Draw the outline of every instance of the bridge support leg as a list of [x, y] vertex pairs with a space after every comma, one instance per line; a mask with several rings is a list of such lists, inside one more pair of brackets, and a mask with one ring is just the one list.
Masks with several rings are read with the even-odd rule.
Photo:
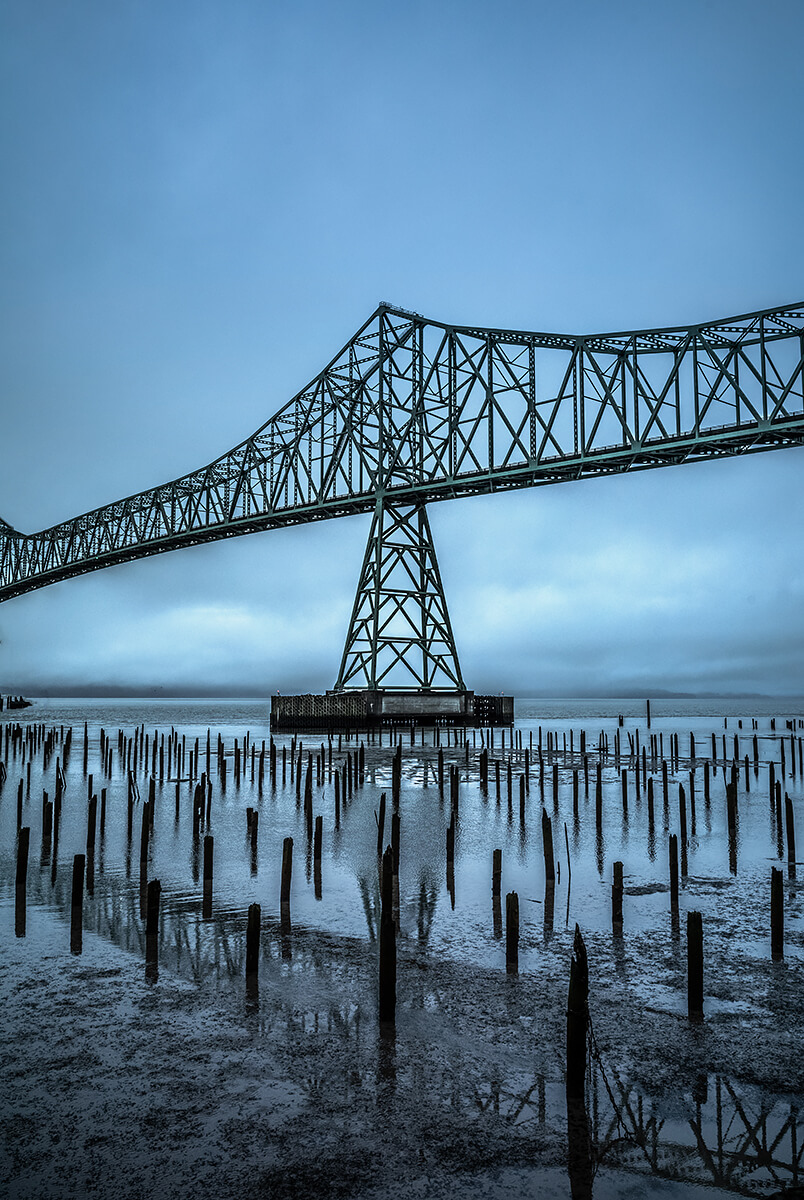
[[335, 691], [347, 688], [384, 688], [465, 690], [425, 505], [391, 503], [380, 496], [375, 509]]

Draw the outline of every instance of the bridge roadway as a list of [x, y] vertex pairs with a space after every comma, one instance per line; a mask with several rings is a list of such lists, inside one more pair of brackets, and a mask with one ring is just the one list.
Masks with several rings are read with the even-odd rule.
[[0, 520], [0, 601], [88, 571], [185, 546], [293, 524], [375, 510], [377, 503], [416, 504], [804, 444], [804, 302], [719, 321], [684, 327], [588, 336], [564, 335], [449, 325], [382, 303], [328, 366], [251, 437], [202, 469], [33, 534], [24, 535]]

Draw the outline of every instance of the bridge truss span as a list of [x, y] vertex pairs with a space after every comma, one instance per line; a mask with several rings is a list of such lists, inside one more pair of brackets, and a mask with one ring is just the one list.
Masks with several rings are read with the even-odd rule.
[[418, 506], [439, 500], [791, 446], [804, 443], [804, 302], [711, 323], [671, 329], [579, 336], [447, 325], [383, 303], [330, 364], [250, 438], [202, 469], [33, 534], [21, 534], [0, 520], [0, 601], [88, 571], [185, 546], [281, 526], [375, 510], [378, 502]]

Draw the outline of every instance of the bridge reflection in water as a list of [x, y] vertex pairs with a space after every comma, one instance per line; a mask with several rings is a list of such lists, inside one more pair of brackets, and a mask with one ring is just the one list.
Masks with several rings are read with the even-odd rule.
[[[418, 1045], [414, 1055], [403, 1054], [402, 1036], [378, 1036], [372, 1002], [356, 984], [349, 941], [300, 928], [284, 932], [278, 919], [263, 925], [259, 986], [245, 986], [245, 911], [225, 910], [203, 917], [201, 900], [169, 895], [163, 908], [157, 944], [148, 953], [138, 878], [100, 873], [93, 879], [93, 896], [84, 906], [83, 928], [144, 959], [146, 980], [156, 980], [155, 950], [160, 968], [192, 981], [224, 988], [242, 987], [246, 1009], [271, 1036], [334, 1033], [347, 1045], [361, 1084], [403, 1103], [422, 1094], [470, 1128], [474, 1121], [490, 1122], [527, 1140], [533, 1133], [556, 1157], [565, 1157], [573, 1200], [593, 1197], [596, 1174], [603, 1169], [621, 1169], [690, 1184], [710, 1184], [745, 1195], [765, 1194], [801, 1184], [804, 1125], [797, 1103], [716, 1075], [694, 1077], [680, 1093], [651, 1096], [625, 1070], [598, 1053], [592, 1037], [585, 1101], [567, 1100], [564, 1093], [562, 1047], [550, 1047], [548, 1068], [530, 1072], [521, 1068], [507, 1075], [459, 1056], [455, 1060]], [[63, 869], [53, 883], [46, 859], [28, 875], [28, 902], [53, 909], [68, 923], [70, 915], [70, 886]], [[436, 1012], [448, 1009], [447, 990], [434, 987], [431, 974], [409, 969], [404, 978], [406, 1009]], [[423, 876], [418, 897], [417, 943], [425, 948], [438, 893], [432, 881]], [[313, 985], [301, 994], [327, 996], [324, 1004], [300, 1009], [298, 989], [288, 999], [281, 984], [289, 971]], [[376, 937], [378, 906], [376, 881], [359, 880], [370, 938]], [[295, 1080], [314, 1101], [326, 1084], [323, 1076]], [[366, 961], [365, 946], [352, 948]]]

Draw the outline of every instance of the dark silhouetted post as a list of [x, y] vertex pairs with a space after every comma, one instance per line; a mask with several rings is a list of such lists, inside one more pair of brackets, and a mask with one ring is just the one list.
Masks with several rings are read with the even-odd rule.
[[148, 882], [147, 893], [146, 922], [146, 935], [149, 937], [157, 936], [159, 931], [159, 921], [161, 890], [161, 882], [155, 879]]
[[499, 897], [501, 888], [502, 858], [502, 849], [493, 849], [492, 880], [492, 895]]
[[794, 872], [796, 859], [796, 850], [795, 833], [794, 816], [792, 800], [788, 793], [785, 793], [785, 811], [787, 838], [787, 852], [788, 864], [791, 872]]
[[688, 1015], [691, 1020], [701, 1020], [703, 1016], [703, 949], [702, 916], [699, 911], [690, 911], [687, 915], [687, 949], [688, 971]]
[[323, 818], [320, 814], [315, 817], [314, 838], [314, 849], [313, 853], [314, 863], [314, 893], [317, 900], [322, 900], [322, 853], [323, 831]]
[[771, 940], [772, 958], [777, 961], [782, 959], [784, 954], [784, 919], [783, 896], [783, 878], [781, 869], [772, 868], [771, 891]]
[[545, 877], [548, 882], [555, 880], [555, 871], [552, 826], [551, 819], [543, 808], [542, 817], [543, 852], [545, 867]]
[[258, 974], [260, 943], [261, 906], [255, 903], [249, 906], [246, 936], [246, 978], [256, 980]]
[[208, 919], [212, 914], [213, 872], [213, 862], [214, 840], [211, 834], [204, 837], [203, 885], [202, 916]]
[[518, 893], [511, 892], [506, 895], [506, 969], [508, 973], [518, 974], [519, 911]]
[[622, 907], [623, 893], [623, 864], [620, 860], [613, 863], [613, 881], [611, 897], [612, 903], [612, 924], [616, 931], [622, 931], [623, 919], [623, 911]]
[[74, 856], [72, 880], [71, 907], [71, 952], [78, 954], [82, 953], [82, 917], [85, 862], [85, 855], [80, 854]]
[[671, 910], [677, 912], [679, 901], [679, 873], [678, 850], [678, 840], [677, 835], [673, 834], [669, 838], [669, 860], [670, 882], [670, 892]]
[[379, 807], [379, 814], [377, 818], [377, 854], [380, 858], [383, 854], [384, 836], [384, 830], [386, 807], [386, 794], [382, 793], [380, 798]]
[[396, 996], [396, 928], [393, 916], [393, 850], [389, 845], [384, 852], [382, 863], [380, 934], [379, 945], [379, 1020], [381, 1024], [395, 1025]]
[[283, 844], [283, 851], [281, 875], [280, 905], [281, 911], [281, 924], [284, 929], [288, 929], [290, 925], [290, 898], [292, 871], [293, 838], [285, 837]]
[[567, 1017], [567, 1060], [566, 1087], [567, 1097], [574, 1099], [583, 1098], [585, 1085], [588, 1020], [588, 964], [586, 948], [577, 923], [576, 925], [570, 971]]

